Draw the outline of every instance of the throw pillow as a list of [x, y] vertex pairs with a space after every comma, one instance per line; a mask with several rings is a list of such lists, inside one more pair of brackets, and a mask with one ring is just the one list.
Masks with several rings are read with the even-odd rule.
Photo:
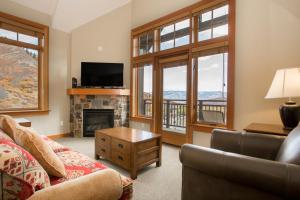
[[65, 168], [63, 163], [53, 151], [50, 147], [40, 136], [40, 135], [30, 128], [19, 126], [15, 130], [14, 134], [14, 138], [16, 143], [21, 146], [33, 155], [43, 167], [47, 172], [50, 176], [51, 175], [59, 177], [64, 177], [66, 174]]
[[2, 129], [8, 136], [14, 140], [14, 135], [13, 135], [17, 126], [19, 126], [19, 125], [11, 116], [5, 115], [0, 115], [0, 129]]
[[64, 146], [56, 142], [48, 137], [44, 135], [41, 135], [42, 138], [50, 147], [56, 154], [60, 152], [68, 151], [71, 149], [69, 148]]
[[14, 141], [4, 132], [0, 129], [0, 141], [3, 140], [7, 140], [14, 143]]
[[[49, 177], [46, 172], [34, 157], [28, 152], [16, 144], [12, 142], [5, 140], [0, 140], [0, 171], [4, 172], [12, 177], [15, 177], [28, 183], [33, 187], [35, 191], [50, 186], [50, 182]], [[12, 182], [6, 184], [14, 184], [12, 180]], [[1, 183], [4, 184], [6, 183]], [[22, 191], [25, 192], [27, 191]]]

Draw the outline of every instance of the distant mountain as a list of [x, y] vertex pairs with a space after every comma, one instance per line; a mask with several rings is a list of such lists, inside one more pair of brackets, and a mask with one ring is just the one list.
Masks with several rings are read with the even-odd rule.
[[[198, 99], [202, 100], [213, 99], [224, 99], [221, 91], [211, 91], [207, 92], [199, 92], [198, 95]], [[164, 99], [186, 99], [186, 92], [184, 91], [165, 91], [164, 94]], [[225, 95], [226, 97], [226, 92]]]
[[0, 43], [0, 109], [25, 108], [36, 108], [38, 105], [38, 62], [37, 55], [31, 50], [27, 50], [21, 47]]

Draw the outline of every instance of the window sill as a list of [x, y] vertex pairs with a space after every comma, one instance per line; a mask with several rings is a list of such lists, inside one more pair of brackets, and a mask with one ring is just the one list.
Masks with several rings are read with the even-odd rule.
[[50, 110], [20, 110], [16, 111], [0, 111], [0, 114], [3, 114], [13, 116], [30, 116], [41, 115], [45, 115], [49, 114]]
[[152, 119], [152, 118], [143, 117], [137, 116], [133, 116], [135, 117], [130, 117], [130, 120], [133, 121], [138, 122], [151, 124], [153, 120]]

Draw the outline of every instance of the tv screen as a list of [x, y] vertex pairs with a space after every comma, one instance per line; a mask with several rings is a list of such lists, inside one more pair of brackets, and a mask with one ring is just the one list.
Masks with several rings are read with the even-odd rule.
[[86, 62], [82, 62], [81, 65], [81, 86], [86, 87], [123, 87], [123, 71], [124, 65], [120, 63], [98, 63]]

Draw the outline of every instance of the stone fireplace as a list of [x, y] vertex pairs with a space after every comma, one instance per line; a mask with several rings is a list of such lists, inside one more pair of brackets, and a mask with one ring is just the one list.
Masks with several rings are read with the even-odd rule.
[[[113, 112], [113, 127], [117, 127], [122, 126], [129, 127], [129, 95], [70, 95], [70, 128], [72, 133], [74, 137], [83, 137], [84, 135], [84, 119], [88, 110], [92, 114], [97, 114], [97, 111], [104, 111], [101, 116], [98, 117], [92, 116], [92, 120], [94, 124], [91, 125], [88, 131], [87, 136], [91, 136], [91, 127], [101, 128], [105, 128], [109, 123], [103, 121], [103, 124], [101, 124], [101, 120], [103, 120], [107, 117], [109, 121], [110, 115], [108, 112], [109, 111]], [[107, 114], [109, 116], [103, 116], [103, 115]]]

